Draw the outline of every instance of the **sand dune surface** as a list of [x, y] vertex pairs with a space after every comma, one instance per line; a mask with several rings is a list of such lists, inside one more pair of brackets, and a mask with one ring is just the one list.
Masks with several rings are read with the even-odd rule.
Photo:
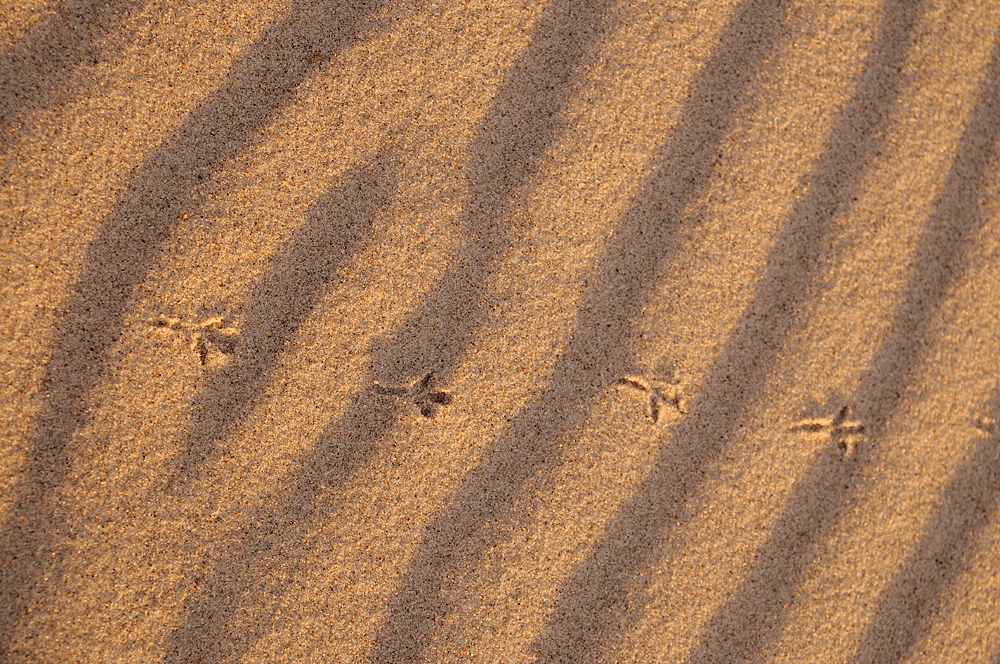
[[3, 662], [971, 662], [1000, 664], [1000, 2], [977, 0], [450, 1], [308, 0], [167, 3], [143, 0], [22, 0], [0, 8], [0, 657]]

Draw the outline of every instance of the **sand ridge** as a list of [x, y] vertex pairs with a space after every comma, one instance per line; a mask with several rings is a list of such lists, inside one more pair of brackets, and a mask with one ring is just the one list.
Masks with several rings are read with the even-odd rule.
[[997, 300], [1000, 241], [1000, 5], [994, 2], [733, 0], [686, 2], [377, 2], [373, 0], [201, 3], [64, 1], [10, 4], [0, 11], [0, 219], [3, 395], [0, 446], [0, 659], [13, 662], [61, 661], [638, 661], [996, 662], [1000, 656], [1000, 403]]

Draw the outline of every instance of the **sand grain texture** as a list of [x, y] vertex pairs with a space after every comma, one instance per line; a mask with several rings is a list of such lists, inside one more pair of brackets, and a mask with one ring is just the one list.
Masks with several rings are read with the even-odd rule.
[[1000, 662], [1000, 3], [966, 0], [583, 2], [154, 2], [7, 2], [0, 11], [0, 643], [2, 662], [783, 662]]

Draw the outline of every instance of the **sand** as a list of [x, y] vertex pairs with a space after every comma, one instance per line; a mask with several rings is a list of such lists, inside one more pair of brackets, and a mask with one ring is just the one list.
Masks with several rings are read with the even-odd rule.
[[0, 651], [2, 662], [1000, 662], [1000, 3], [984, 0], [567, 2], [187, 2], [27, 0], [0, 9]]

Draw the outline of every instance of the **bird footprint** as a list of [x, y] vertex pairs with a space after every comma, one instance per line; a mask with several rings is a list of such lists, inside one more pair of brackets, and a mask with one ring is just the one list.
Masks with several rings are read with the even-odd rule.
[[191, 349], [197, 351], [202, 365], [218, 363], [212, 361], [216, 351], [222, 355], [222, 364], [232, 354], [235, 348], [239, 331], [236, 327], [229, 326], [223, 327], [223, 318], [219, 316], [209, 317], [198, 323], [187, 322], [178, 317], [170, 317], [162, 314], [151, 322], [155, 327], [172, 330], [181, 333], [189, 340]]
[[618, 385], [633, 388], [648, 394], [648, 399], [644, 405], [644, 415], [654, 423], [658, 422], [666, 407], [672, 407], [681, 413], [685, 413], [685, 403], [678, 384], [655, 381], [647, 381], [639, 377], [626, 376], [618, 380]]
[[851, 419], [851, 409], [850, 405], [844, 405], [834, 417], [813, 417], [801, 419], [790, 428], [791, 431], [800, 432], [824, 434], [828, 433], [837, 444], [845, 456], [849, 457], [853, 454], [856, 444], [864, 439], [865, 428], [862, 421]]
[[432, 390], [431, 385], [434, 372], [430, 372], [414, 384], [404, 387], [383, 386], [376, 381], [373, 385], [373, 390], [378, 393], [398, 397], [409, 396], [425, 418], [433, 418], [439, 407], [450, 404], [453, 399], [451, 394], [442, 390]]
[[989, 416], [979, 415], [974, 420], [976, 428], [990, 435], [995, 435], [1000, 429], [996, 420]]

